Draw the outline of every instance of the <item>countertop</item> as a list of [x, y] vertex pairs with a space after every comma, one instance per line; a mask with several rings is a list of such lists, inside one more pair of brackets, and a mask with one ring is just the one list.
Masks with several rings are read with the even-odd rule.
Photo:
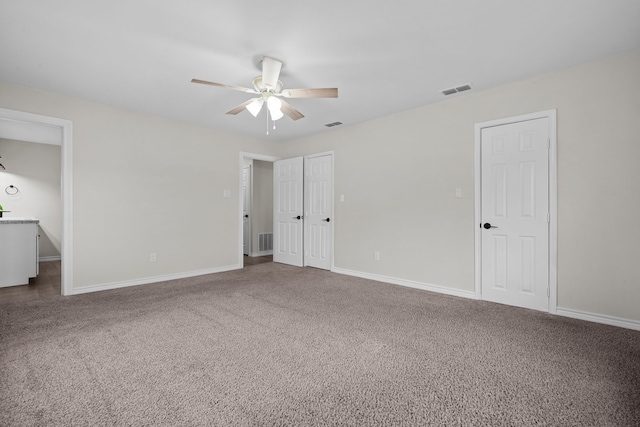
[[3, 217], [1, 218], [0, 219], [0, 224], [16, 224], [35, 223], [39, 223], [39, 220], [34, 218], [18, 217]]

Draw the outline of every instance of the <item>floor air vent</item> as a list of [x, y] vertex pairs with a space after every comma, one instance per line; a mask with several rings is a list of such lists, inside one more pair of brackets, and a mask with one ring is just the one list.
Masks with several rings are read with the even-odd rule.
[[273, 249], [273, 233], [259, 233], [259, 251], [262, 252], [272, 251]]

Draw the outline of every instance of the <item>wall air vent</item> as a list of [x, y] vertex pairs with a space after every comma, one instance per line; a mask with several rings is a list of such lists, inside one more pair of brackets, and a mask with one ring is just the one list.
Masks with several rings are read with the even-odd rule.
[[344, 124], [342, 122], [336, 121], [336, 122], [325, 124], [326, 127], [332, 127]]
[[260, 233], [258, 234], [259, 238], [259, 251], [262, 252], [268, 252], [273, 250], [273, 233]]
[[453, 88], [446, 89], [441, 91], [443, 95], [447, 96], [450, 95], [461, 92], [466, 91], [471, 89], [471, 88], [470, 84], [466, 84]]

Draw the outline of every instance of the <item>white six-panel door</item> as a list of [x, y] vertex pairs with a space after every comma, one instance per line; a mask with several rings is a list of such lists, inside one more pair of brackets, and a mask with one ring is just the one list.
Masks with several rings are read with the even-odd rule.
[[305, 210], [304, 222], [305, 226], [304, 240], [305, 254], [305, 265], [322, 269], [331, 270], [331, 265], [333, 196], [332, 171], [332, 154], [316, 156], [309, 156], [305, 158], [304, 172], [305, 176], [304, 184]]
[[291, 158], [274, 162], [274, 238], [273, 261], [303, 267], [303, 157]]
[[481, 291], [483, 299], [527, 308], [548, 311], [549, 304], [549, 118], [541, 118], [481, 129], [481, 212], [481, 252]]

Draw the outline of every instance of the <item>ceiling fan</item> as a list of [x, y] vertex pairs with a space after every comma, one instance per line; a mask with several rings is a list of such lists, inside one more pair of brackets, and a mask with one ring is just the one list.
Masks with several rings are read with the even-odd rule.
[[191, 83], [196, 83], [221, 87], [257, 95], [259, 96], [251, 99], [229, 110], [226, 114], [235, 115], [246, 109], [256, 118], [263, 106], [267, 103], [268, 113], [273, 121], [278, 120], [285, 115], [295, 121], [305, 116], [297, 110], [282, 98], [338, 98], [338, 88], [283, 89], [282, 81], [278, 81], [283, 62], [264, 56], [262, 62], [262, 75], [253, 79], [253, 89], [196, 79], [192, 79]]

